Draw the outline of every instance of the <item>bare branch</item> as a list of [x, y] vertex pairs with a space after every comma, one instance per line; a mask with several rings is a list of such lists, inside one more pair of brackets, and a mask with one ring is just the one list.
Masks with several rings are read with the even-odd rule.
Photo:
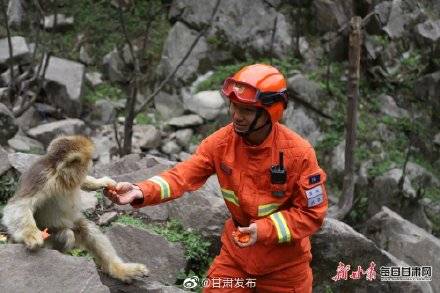
[[200, 38], [209, 30], [212, 25], [213, 20], [216, 13], [221, 2], [221, 0], [217, 0], [216, 4], [214, 8], [208, 24], [205, 28], [201, 30], [180, 62], [178, 63], [174, 69], [160, 84], [146, 99], [136, 111], [135, 113], [136, 115], [140, 113], [151, 103], [153, 99], [162, 89], [176, 73], [186, 60], [189, 56], [197, 44]]

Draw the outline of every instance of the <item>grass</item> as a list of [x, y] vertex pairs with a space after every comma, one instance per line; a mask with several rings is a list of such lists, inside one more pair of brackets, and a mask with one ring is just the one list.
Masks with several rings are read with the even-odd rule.
[[92, 259], [92, 256], [86, 251], [79, 248], [75, 248], [66, 253], [72, 256], [79, 257], [86, 257], [88, 259]]
[[9, 198], [12, 197], [16, 190], [18, 182], [18, 176], [17, 176], [11, 172], [8, 172], [0, 176], [0, 204], [5, 203], [6, 203]]
[[113, 85], [106, 83], [105, 83], [98, 86], [94, 89], [90, 88], [91, 87], [86, 87], [85, 93], [82, 99], [92, 104], [97, 101], [100, 100], [104, 99], [108, 99], [116, 101], [121, 99], [125, 97], [123, 91], [117, 85]]

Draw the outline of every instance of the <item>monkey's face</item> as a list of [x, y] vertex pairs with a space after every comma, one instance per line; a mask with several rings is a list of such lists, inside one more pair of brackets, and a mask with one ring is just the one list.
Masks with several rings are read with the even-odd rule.
[[92, 159], [94, 148], [93, 142], [85, 136], [63, 136], [58, 138], [57, 138], [51, 142], [48, 148], [47, 155], [57, 171], [62, 171], [65, 173], [69, 171], [78, 175], [82, 173], [86, 174], [89, 170], [92, 164]]

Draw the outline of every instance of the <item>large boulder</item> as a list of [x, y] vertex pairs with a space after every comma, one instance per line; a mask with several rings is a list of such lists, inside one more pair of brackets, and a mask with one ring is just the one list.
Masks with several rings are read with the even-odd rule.
[[103, 72], [105, 77], [112, 82], [128, 82], [128, 77], [125, 71], [125, 64], [117, 49], [116, 48], [104, 56], [102, 62], [103, 68]]
[[203, 124], [203, 119], [199, 116], [195, 114], [188, 114], [190, 115], [185, 115], [177, 117], [175, 117], [167, 121], [166, 124], [177, 128], [185, 128], [194, 126], [198, 126]]
[[183, 96], [183, 101], [186, 109], [191, 111], [197, 114], [203, 118], [208, 120], [212, 120], [216, 119], [226, 105], [224, 100], [218, 90], [213, 91], [203, 91], [193, 95], [189, 94]]
[[354, 14], [353, 8], [354, 6], [353, 0], [317, 0], [313, 2], [315, 14], [317, 21], [316, 25], [318, 30], [322, 32], [337, 31], [341, 26], [346, 25]]
[[422, 202], [416, 198], [416, 192], [412, 186], [408, 176], [405, 176], [401, 195], [399, 188], [399, 182], [402, 176], [402, 169], [394, 168], [382, 175], [374, 178], [372, 186], [369, 192], [369, 198], [367, 211], [370, 216], [374, 215], [382, 209], [382, 206], [386, 206], [398, 212], [401, 216], [428, 231], [431, 232], [432, 226], [424, 211]]
[[181, 244], [168, 242], [163, 236], [156, 235], [146, 230], [118, 224], [116, 224], [107, 231], [106, 233], [120, 257], [125, 261], [141, 263], [145, 264], [150, 271], [149, 278], [155, 280], [171, 285], [175, 283], [180, 272], [183, 272], [186, 266], [186, 261], [183, 248]]
[[184, 105], [182, 101], [177, 94], [168, 92], [165, 90], [160, 91], [154, 98], [154, 104], [156, 109], [160, 115], [164, 119], [168, 119], [182, 115], [184, 112]]
[[26, 63], [30, 61], [31, 55], [28, 45], [24, 37], [18, 36], [11, 37], [11, 42], [13, 50], [12, 58], [10, 57], [9, 50], [8, 39], [6, 38], [0, 39], [0, 65], [6, 65], [12, 63], [17, 64], [21, 64]]
[[43, 154], [44, 152], [44, 148], [43, 144], [36, 140], [28, 137], [23, 134], [17, 134], [12, 138], [8, 141], [8, 145], [13, 149], [18, 152], [37, 154]]
[[8, 140], [14, 136], [17, 133], [18, 129], [15, 118], [13, 114], [5, 105], [0, 103], [0, 144], [6, 144]]
[[[232, 51], [236, 51], [232, 53], [243, 57], [247, 55], [264, 55], [270, 52], [271, 41], [275, 19], [277, 19], [277, 25], [272, 49], [275, 56], [280, 57], [286, 56], [290, 53], [291, 47], [291, 42], [290, 27], [283, 14], [279, 13], [272, 7], [262, 0], [245, 0], [241, 1], [227, 0], [223, 0], [220, 4], [216, 16], [213, 21], [212, 28], [208, 33], [207, 41], [217, 49], [224, 50], [227, 56]], [[207, 2], [202, 5], [196, 0], [185, 0], [181, 1], [173, 1], [170, 11], [170, 16], [172, 20], [179, 20], [194, 29], [199, 30], [208, 24], [216, 2], [212, 1]]]
[[23, 293], [40, 292], [110, 292], [109, 288], [102, 284], [95, 265], [92, 260], [82, 257], [76, 257], [62, 254], [55, 250], [42, 249], [32, 253], [21, 244], [7, 244], [5, 245], [0, 245], [0, 257], [2, 264], [0, 267], [0, 292], [19, 292]]
[[396, 118], [409, 117], [408, 112], [404, 109], [400, 108], [396, 103], [394, 98], [390, 96], [385, 94], [381, 94], [380, 96], [379, 94], [378, 100], [380, 104], [381, 105], [380, 110], [383, 114]]
[[381, 248], [386, 250], [398, 258], [413, 266], [432, 266], [432, 282], [430, 283], [435, 293], [440, 291], [440, 259], [438, 256], [440, 253], [440, 240], [424, 230], [404, 219], [399, 215], [386, 207], [383, 207], [381, 211], [378, 213], [365, 224], [365, 229], [364, 234], [371, 239]]
[[288, 106], [284, 115], [284, 124], [290, 129], [296, 132], [300, 135], [307, 139], [312, 145], [316, 145], [316, 144], [322, 136], [319, 127], [315, 121], [308, 115], [303, 107], [295, 107], [291, 102]]
[[56, 57], [50, 57], [45, 76], [46, 81], [47, 81], [44, 87], [48, 96], [52, 103], [62, 109], [69, 117], [79, 117], [81, 113], [82, 109], [81, 97], [83, 92], [85, 76], [85, 67], [83, 64], [73, 61]]
[[26, 9], [27, 4], [25, 0], [10, 0], [8, 4], [7, 12], [8, 20], [8, 25], [13, 28], [19, 29], [25, 21], [26, 17]]
[[[424, 292], [429, 293], [434, 292], [428, 282], [388, 282], [380, 281], [380, 266], [397, 266], [408, 265], [386, 251], [379, 248], [373, 242], [344, 223], [334, 219], [326, 218], [322, 227], [317, 233], [312, 236], [312, 250], [313, 256], [312, 263], [312, 267], [314, 274], [314, 285], [313, 292], [319, 293], [330, 292], [351, 292], [355, 293], [372, 292]], [[366, 275], [361, 274], [360, 279], [352, 280], [349, 276], [357, 270], [359, 265], [364, 270], [368, 269], [373, 261], [374, 262], [376, 275], [374, 280], [370, 281], [366, 279]], [[346, 280], [332, 280], [332, 277], [336, 276], [336, 271], [340, 262], [351, 267]]]
[[393, 0], [392, 3], [387, 24], [383, 29], [388, 35], [392, 39], [400, 38], [406, 35], [410, 32], [409, 26], [420, 16], [421, 12], [416, 1]]
[[26, 171], [29, 167], [41, 157], [40, 155], [31, 154], [16, 152], [17, 153], [12, 153], [8, 155], [8, 160], [10, 165], [20, 174], [21, 174]]
[[435, 21], [431, 19], [429, 19], [422, 23], [416, 24], [415, 31], [419, 38], [421, 44], [429, 45], [433, 45], [440, 40], [440, 20]]
[[29, 129], [28, 134], [31, 137], [36, 139], [42, 143], [43, 143], [46, 148], [52, 140], [58, 136], [63, 135], [86, 134], [87, 130], [85, 124], [82, 120], [78, 119], [65, 119], [59, 121], [43, 124], [39, 126]]
[[43, 26], [45, 30], [56, 31], [63, 31], [73, 27], [74, 21], [74, 17], [72, 16], [67, 16], [64, 14], [58, 14], [60, 13], [56, 14], [45, 16], [42, 22]]
[[159, 130], [153, 125], [135, 125], [133, 128], [133, 146], [141, 150], [145, 150], [157, 148], [162, 144], [161, 134]]

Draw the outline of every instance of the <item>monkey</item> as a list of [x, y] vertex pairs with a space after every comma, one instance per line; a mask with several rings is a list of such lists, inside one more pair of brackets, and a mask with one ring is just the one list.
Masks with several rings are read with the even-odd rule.
[[[114, 187], [117, 183], [109, 177], [103, 177], [99, 179], [87, 175], [92, 166], [92, 157], [94, 150], [94, 143], [86, 136], [74, 135], [55, 138], [48, 146], [47, 153], [30, 166], [20, 177], [16, 192], [8, 201], [4, 208], [2, 221], [11, 236], [13, 242], [22, 243], [30, 250], [34, 250], [43, 246], [65, 252], [77, 247], [88, 251], [105, 273], [124, 282], [130, 282], [134, 278], [148, 275], [148, 270], [145, 265], [136, 263], [125, 263], [117, 254], [110, 241], [94, 223], [85, 218], [82, 212], [82, 203], [79, 190], [93, 191], [107, 187]], [[50, 235], [45, 241], [41, 230], [48, 228]]]

